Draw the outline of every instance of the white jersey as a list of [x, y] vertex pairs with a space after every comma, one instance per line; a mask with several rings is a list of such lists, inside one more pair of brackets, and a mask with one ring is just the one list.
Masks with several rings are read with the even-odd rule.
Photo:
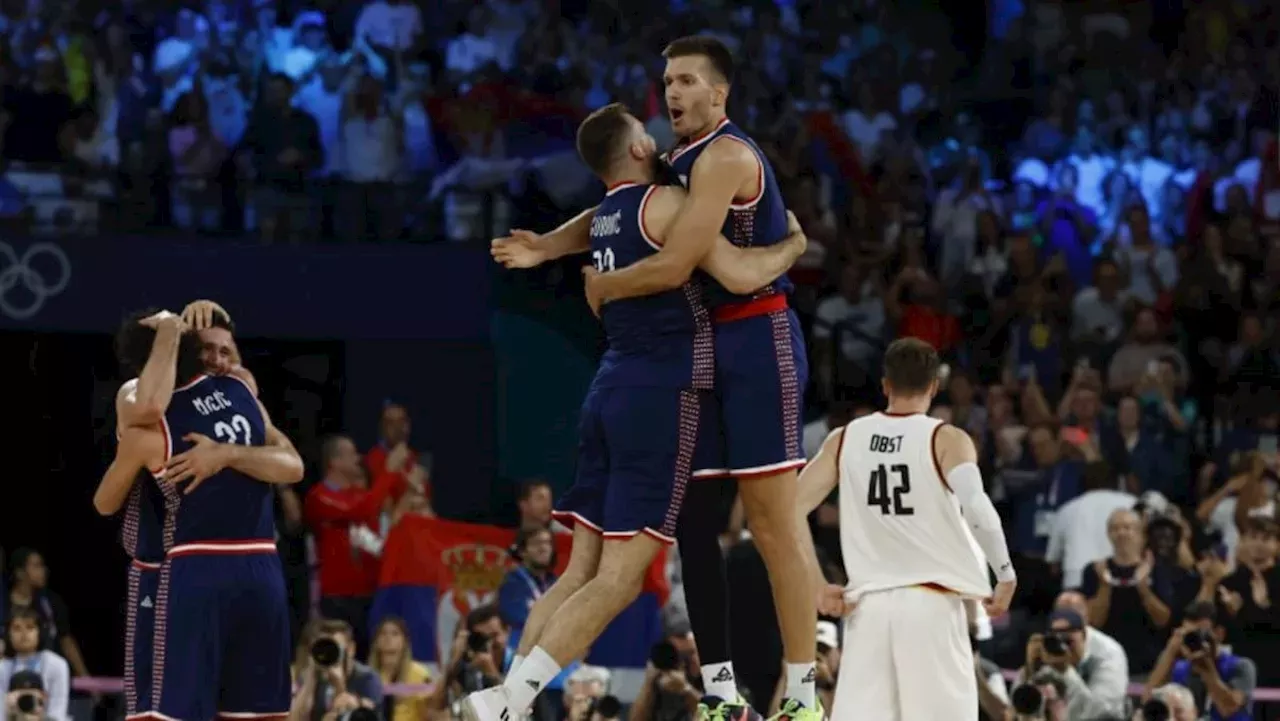
[[897, 415], [877, 413], [853, 421], [844, 430], [838, 458], [841, 545], [852, 601], [869, 592], [925, 584], [936, 584], [969, 598], [986, 598], [992, 593], [987, 567], [962, 516], [959, 503], [944, 482], [934, 454], [934, 439], [943, 422], [923, 414]]

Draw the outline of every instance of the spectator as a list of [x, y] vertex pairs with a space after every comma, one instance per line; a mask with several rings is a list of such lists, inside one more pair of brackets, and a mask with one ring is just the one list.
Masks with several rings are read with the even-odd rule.
[[1070, 277], [1077, 287], [1086, 287], [1092, 278], [1092, 258], [1090, 250], [1096, 229], [1097, 219], [1093, 211], [1075, 200], [1079, 177], [1076, 168], [1071, 165], [1064, 165], [1058, 172], [1056, 193], [1040, 205], [1038, 227], [1047, 244], [1041, 250], [1048, 256], [1062, 254]]
[[64, 89], [61, 63], [57, 52], [51, 46], [43, 45], [35, 54], [35, 68], [30, 84], [6, 88], [4, 95], [4, 108], [9, 120], [4, 136], [3, 147], [6, 158], [29, 163], [55, 163], [66, 157], [59, 143], [61, 130], [74, 116], [74, 105]]
[[1157, 376], [1159, 372], [1159, 362], [1162, 357], [1172, 357], [1181, 369], [1187, 368], [1186, 360], [1176, 348], [1163, 341], [1158, 318], [1151, 308], [1141, 308], [1135, 315], [1129, 339], [1114, 354], [1107, 371], [1107, 386], [1110, 391], [1118, 393], [1135, 393], [1144, 375]]
[[1197, 601], [1186, 609], [1183, 624], [1172, 633], [1146, 683], [1148, 691], [1171, 681], [1188, 688], [1196, 701], [1196, 708], [1202, 709], [1212, 721], [1243, 721], [1252, 718], [1252, 697], [1256, 684], [1256, 667], [1252, 660], [1236, 655], [1223, 645], [1225, 631], [1211, 602]]
[[[1239, 521], [1252, 515], [1248, 510], [1241, 514], [1240, 497], [1247, 494], [1251, 498], [1259, 498], [1264, 492], [1264, 478], [1267, 471], [1265, 459], [1257, 451], [1242, 455], [1233, 468], [1229, 480], [1200, 503], [1196, 510], [1196, 517], [1209, 533], [1214, 534], [1222, 543], [1221, 553], [1223, 560], [1234, 558], [1239, 540]], [[1274, 510], [1262, 507], [1259, 515], [1273, 514]]]
[[365, 487], [366, 479], [355, 444], [346, 436], [334, 436], [324, 442], [322, 448], [323, 480], [308, 491], [304, 504], [304, 516], [314, 536], [319, 567], [320, 611], [327, 618], [339, 620], [349, 624], [360, 656], [367, 657], [368, 637], [367, 623], [373, 594], [377, 586], [379, 559], [381, 544], [373, 529], [379, 528], [379, 514], [396, 480], [393, 474], [385, 473], [375, 478], [372, 487]]
[[519, 513], [518, 529], [525, 530], [548, 527], [552, 520], [551, 514], [553, 506], [551, 486], [543, 479], [532, 479], [522, 483], [517, 498], [517, 506]]
[[501, 684], [504, 671], [509, 667], [512, 655], [508, 647], [508, 632], [503, 622], [497, 605], [487, 605], [472, 609], [466, 618], [465, 628], [459, 628], [461, 645], [455, 649], [455, 656], [451, 661], [446, 674], [447, 681], [463, 694], [470, 693]]
[[1088, 668], [1085, 664], [1088, 647], [1086, 640], [1088, 629], [1082, 617], [1075, 610], [1061, 609], [1051, 613], [1049, 628], [1045, 634], [1033, 634], [1027, 644], [1025, 664], [1014, 684], [1020, 685], [1031, 679], [1039, 681], [1050, 677], [1062, 684], [1064, 692], [1061, 697], [1066, 703], [1066, 718], [1083, 720], [1104, 718], [1123, 712], [1128, 674], [1118, 676], [1113, 672], [1094, 673], [1101, 659], [1091, 659]]
[[[384, 617], [376, 630], [368, 663], [369, 668], [378, 674], [383, 686], [394, 684], [425, 684], [431, 682], [431, 675], [426, 665], [413, 659], [407, 626], [399, 617]], [[427, 697], [410, 695], [396, 697], [392, 702], [392, 711], [389, 721], [419, 721], [427, 717], [429, 710]]]
[[168, 136], [169, 151], [172, 159], [174, 173], [171, 188], [173, 222], [178, 229], [212, 231], [221, 226], [222, 194], [217, 178], [226, 150], [221, 141], [215, 135], [210, 124], [207, 104], [200, 87], [179, 97], [177, 102]]
[[1072, 324], [1070, 336], [1073, 341], [1099, 349], [1105, 348], [1118, 340], [1124, 329], [1125, 308], [1131, 297], [1122, 288], [1119, 265], [1107, 258], [1100, 258], [1094, 266], [1093, 285], [1083, 287], [1074, 298], [1072, 304]]
[[1142, 304], [1153, 305], [1160, 301], [1165, 293], [1174, 290], [1179, 278], [1177, 259], [1171, 250], [1157, 245], [1151, 232], [1150, 219], [1146, 208], [1136, 204], [1125, 213], [1126, 224], [1118, 230], [1112, 242], [1116, 248], [1116, 259], [1129, 278], [1128, 293]]
[[[1197, 712], [1194, 697], [1186, 687], [1176, 684], [1170, 683], [1156, 689], [1152, 692], [1150, 701], [1142, 707], [1147, 710], [1152, 702], [1157, 702], [1162, 706], [1170, 721], [1196, 721], [1201, 717]], [[1135, 721], [1147, 721], [1148, 717], [1142, 710], [1135, 717]], [[1154, 715], [1150, 718], [1160, 718]]]
[[592, 711], [598, 702], [604, 698], [608, 691], [611, 675], [609, 671], [601, 667], [582, 665], [568, 678], [564, 699], [565, 721], [591, 721]]
[[[550, 529], [544, 526], [518, 530], [513, 553], [520, 563], [507, 573], [498, 591], [498, 603], [504, 625], [509, 629], [507, 653], [514, 655], [532, 606], [550, 587], [557, 579], [553, 571], [555, 549]], [[570, 663], [558, 676], [547, 684], [544, 691], [535, 702], [534, 716], [541, 720], [556, 718], [558, 709], [561, 705], [565, 680], [578, 666]]]
[[76, 676], [89, 676], [77, 639], [71, 633], [68, 610], [60, 595], [48, 588], [48, 569], [41, 554], [31, 548], [19, 548], [13, 552], [9, 566], [13, 576], [8, 595], [8, 609], [11, 618], [23, 609], [34, 612], [40, 620], [40, 649], [57, 652], [66, 659]]
[[426, 474], [421, 480], [421, 492], [430, 500], [432, 491], [429, 479], [430, 455], [415, 450], [409, 446], [412, 424], [407, 410], [403, 405], [388, 401], [383, 407], [379, 420], [379, 441], [366, 453], [364, 461], [369, 477], [376, 478], [387, 472], [397, 477], [391, 492], [391, 498], [396, 501], [410, 488], [409, 476], [415, 473], [415, 467], [421, 467]]
[[317, 721], [347, 714], [356, 709], [380, 710], [384, 699], [382, 684], [378, 673], [356, 660], [357, 656], [356, 644], [351, 626], [344, 621], [327, 618], [318, 624], [316, 638], [294, 693], [289, 714], [290, 721]]
[[[1233, 649], [1242, 656], [1253, 659], [1280, 659], [1280, 618], [1272, 600], [1280, 597], [1280, 569], [1276, 564], [1278, 547], [1276, 522], [1270, 520], [1249, 518], [1241, 529], [1237, 569], [1220, 582], [1216, 598], [1226, 613], [1225, 619]], [[1280, 686], [1280, 671], [1274, 664], [1264, 663], [1258, 667], [1258, 684], [1265, 686]]]
[[1085, 568], [1080, 590], [1089, 600], [1089, 625], [1099, 628], [1120, 642], [1128, 657], [1131, 671], [1136, 674], [1147, 673], [1155, 665], [1162, 639], [1171, 619], [1170, 603], [1174, 600], [1173, 582], [1165, 568], [1156, 565], [1150, 552], [1144, 557], [1145, 541], [1141, 519], [1135, 512], [1127, 510], [1113, 511], [1108, 520], [1108, 533], [1113, 549], [1112, 555]]
[[817, 306], [813, 336], [815, 344], [815, 367], [820, 376], [825, 375], [828, 386], [836, 381], [828, 371], [835, 368], [835, 364], [852, 365], [868, 381], [875, 379], [878, 360], [885, 347], [886, 309], [883, 290], [874, 278], [870, 278], [860, 265], [851, 262], [841, 274], [840, 294], [825, 299]]
[[307, 192], [307, 179], [323, 165], [323, 148], [316, 123], [310, 115], [294, 108], [291, 104], [294, 88], [292, 80], [284, 74], [275, 74], [267, 78], [263, 102], [250, 122], [243, 145], [249, 153], [240, 155], [242, 171], [256, 180], [253, 203], [262, 237], [268, 241], [283, 237], [299, 240], [309, 236], [313, 228], [312, 210]]
[[[16, 609], [6, 620], [6, 645], [12, 656], [0, 660], [0, 689], [12, 690], [11, 681], [17, 675], [24, 672], [35, 674], [40, 681], [44, 699], [45, 718], [55, 721], [67, 721], [70, 717], [68, 711], [70, 684], [70, 670], [66, 661], [53, 651], [40, 649], [41, 620], [38, 614], [28, 608]], [[0, 710], [0, 721], [6, 718], [5, 710]]]
[[1084, 569], [1099, 559], [1106, 558], [1110, 550], [1108, 535], [1108, 520], [1115, 511], [1132, 509], [1137, 501], [1135, 495], [1116, 490], [1113, 472], [1104, 460], [1087, 464], [1083, 473], [1082, 494], [1062, 505], [1054, 515], [1045, 560], [1061, 568], [1063, 588], [1075, 589], [1081, 586]]
[[422, 38], [424, 31], [422, 12], [417, 5], [406, 0], [373, 0], [364, 5], [356, 21], [353, 36], [357, 42], [366, 42], [372, 48], [408, 55], [412, 54]]
[[404, 148], [400, 109], [387, 104], [381, 84], [373, 76], [365, 75], [356, 79], [355, 87], [344, 99], [339, 123], [340, 137], [341, 167], [345, 184], [339, 205], [340, 237], [347, 240], [397, 240], [403, 227], [403, 218], [397, 215], [396, 188], [392, 183], [398, 175]]
[[1116, 415], [1117, 440], [1123, 445], [1104, 446], [1109, 456], [1120, 460], [1132, 480], [1131, 489], [1140, 492], [1150, 490], [1158, 491], [1167, 497], [1179, 498], [1186, 495], [1181, 492], [1183, 484], [1177, 484], [1178, 473], [1176, 459], [1162, 441], [1160, 437], [1142, 422], [1140, 401], [1132, 396], [1123, 396], [1118, 403]]
[[1082, 489], [1083, 463], [1063, 457], [1060, 439], [1050, 424], [1040, 424], [1028, 430], [1027, 437], [1036, 469], [1023, 484], [1008, 488], [1012, 515], [1013, 532], [1010, 547], [1014, 554], [1024, 598], [1032, 609], [1047, 609], [1057, 594], [1057, 584], [1044, 557], [1054, 525], [1054, 516], [1063, 505], [1077, 497]]
[[1077, 666], [1077, 672], [1088, 687], [1089, 695], [1098, 703], [1111, 709], [1113, 713], [1124, 708], [1127, 699], [1129, 678], [1128, 658], [1119, 642], [1096, 628], [1087, 625], [1088, 611], [1088, 599], [1077, 591], [1065, 591], [1055, 602], [1056, 611], [1071, 611], [1086, 622], [1082, 659]]

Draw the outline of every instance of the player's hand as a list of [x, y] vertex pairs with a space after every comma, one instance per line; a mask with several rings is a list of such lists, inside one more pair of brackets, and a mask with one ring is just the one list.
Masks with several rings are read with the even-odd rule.
[[163, 310], [155, 314], [139, 320], [139, 324], [153, 329], [158, 331], [163, 328], [175, 330], [179, 332], [183, 332], [187, 330], [187, 325], [181, 317], [167, 310]]
[[509, 236], [493, 239], [491, 243], [491, 255], [495, 261], [509, 269], [536, 267], [547, 260], [546, 254], [537, 242], [539, 238], [537, 234], [524, 230], [512, 229]]
[[986, 612], [990, 618], [994, 619], [1004, 615], [1008, 611], [1017, 585], [1016, 580], [997, 582], [992, 597], [984, 600], [983, 605]]
[[387, 471], [400, 472], [404, 470], [404, 466], [409, 454], [409, 450], [406, 443], [402, 442], [398, 444], [387, 454], [385, 466]]
[[817, 600], [817, 607], [820, 614], [837, 618], [846, 616], [854, 610], [854, 604], [845, 601], [845, 588], [836, 584], [827, 584], [818, 591]]
[[221, 316], [223, 320], [227, 322], [231, 320], [229, 313], [219, 304], [210, 300], [197, 300], [188, 304], [181, 313], [181, 318], [191, 329], [199, 331], [212, 327], [215, 321], [215, 315]]
[[603, 300], [597, 283], [597, 279], [600, 274], [593, 265], [583, 266], [584, 285], [585, 293], [587, 302], [594, 316], [600, 318], [600, 310]]
[[201, 434], [193, 433], [184, 436], [183, 440], [193, 444], [192, 448], [171, 458], [166, 468], [165, 482], [175, 484], [188, 480], [192, 481], [184, 490], [184, 494], [189, 494], [205, 480], [225, 468], [228, 462], [226, 446], [215, 441]]

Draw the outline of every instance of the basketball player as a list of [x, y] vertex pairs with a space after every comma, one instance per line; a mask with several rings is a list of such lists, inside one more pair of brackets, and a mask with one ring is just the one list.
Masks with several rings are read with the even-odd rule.
[[[605, 626], [638, 595], [645, 571], [663, 545], [673, 542], [682, 499], [694, 464], [702, 410], [712, 401], [707, 391], [713, 383], [712, 327], [698, 286], [690, 284], [660, 293], [611, 304], [600, 314], [610, 344], [583, 405], [577, 482], [555, 512], [558, 519], [574, 526], [574, 545], [568, 570], [535, 605], [522, 637], [519, 662], [513, 665], [503, 685], [468, 697], [464, 707], [470, 718], [485, 721], [512, 718], [526, 712], [539, 691], [573, 660], [582, 657]], [[657, 148], [639, 120], [615, 103], [591, 114], [578, 129], [577, 146], [583, 159], [609, 188], [590, 225], [591, 249], [595, 272], [611, 273], [658, 253], [685, 194], [680, 188], [655, 185]], [[768, 269], [747, 284], [758, 288], [786, 269], [797, 255], [804, 241], [793, 237], [785, 244], [747, 251], [722, 242], [724, 252], [744, 259], [731, 263], [740, 270], [756, 260]]]
[[[164, 468], [164, 480], [159, 484], [165, 509], [161, 541], [165, 552], [156, 592], [151, 708], [147, 715], [175, 719], [210, 719], [216, 716], [261, 719], [286, 718], [289, 704], [289, 624], [282, 572], [275, 554], [271, 485], [300, 481], [303, 463], [287, 439], [273, 426], [248, 385], [234, 375], [205, 376], [197, 335], [183, 334], [176, 359], [177, 377], [190, 380], [172, 391], [172, 397], [158, 429], [126, 428], [110, 472], [128, 480], [144, 468]], [[134, 318], [126, 322], [116, 342], [122, 366], [139, 369], [157, 334]]]
[[[708, 295], [714, 318], [717, 408], [723, 430], [723, 460], [695, 468], [694, 477], [708, 481], [691, 485], [685, 515], [697, 522], [681, 523], [679, 548], [686, 573], [685, 590], [693, 630], [698, 644], [710, 715], [734, 714], [732, 709], [717, 710], [722, 702], [738, 697], [728, 645], [728, 596], [723, 557], [717, 538], [721, 485], [714, 480], [731, 476], [739, 479], [739, 490], [755, 542], [768, 568], [784, 646], [786, 680], [781, 718], [803, 721], [817, 717], [814, 664], [816, 621], [809, 591], [819, 569], [795, 561], [794, 550], [803, 529], [794, 517], [796, 470], [805, 463], [800, 440], [802, 395], [807, 382], [807, 364], [799, 323], [786, 304], [791, 283], [783, 276], [752, 296], [709, 280]], [[787, 232], [784, 203], [771, 166], [750, 137], [727, 119], [726, 106], [735, 67], [731, 54], [721, 42], [707, 35], [676, 39], [664, 50], [666, 97], [673, 128], [680, 141], [666, 159], [690, 195], [672, 225], [662, 251], [621, 271], [588, 276], [587, 293], [592, 306], [680, 287], [708, 253], [717, 230], [738, 246], [762, 246], [779, 242]], [[545, 237], [517, 234], [504, 244], [534, 244], [553, 252], [583, 245], [588, 223], [581, 215]]]
[[[883, 389], [888, 399], [887, 410], [861, 418], [829, 434], [819, 454], [800, 476], [798, 518], [804, 518], [839, 483], [841, 544], [849, 586], [827, 586], [819, 596], [823, 613], [848, 616], [832, 718], [864, 718], [882, 721], [949, 721], [978, 718], [978, 703], [965, 607], [966, 599], [985, 599], [984, 608], [993, 618], [1007, 611], [1016, 583], [1000, 520], [983, 488], [974, 444], [964, 431], [926, 415], [938, 387], [939, 356], [927, 342], [909, 338], [891, 342], [884, 359]], [[970, 536], [985, 555], [998, 580], [993, 597], [986, 567], [975, 554]], [[812, 539], [806, 536], [807, 555], [814, 557]]]

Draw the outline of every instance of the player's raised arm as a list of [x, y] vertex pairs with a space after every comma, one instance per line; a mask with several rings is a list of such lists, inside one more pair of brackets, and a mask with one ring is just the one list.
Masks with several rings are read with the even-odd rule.
[[136, 384], [125, 384], [117, 396], [116, 407], [118, 418], [118, 424], [121, 428], [150, 426], [161, 420], [168, 405], [176, 383], [177, 356], [180, 340], [187, 327], [181, 317], [167, 311], [162, 311], [139, 321], [141, 325], [153, 328], [156, 332], [148, 358], [138, 376]]
[[699, 265], [729, 291], [736, 294], [749, 294], [768, 285], [788, 271], [805, 250], [807, 243], [807, 238], [795, 217], [788, 211], [788, 235], [783, 242], [768, 246], [747, 248], [738, 247], [721, 236], [715, 241], [710, 252]]
[[93, 498], [94, 509], [103, 516], [114, 514], [123, 506], [141, 470], [162, 464], [165, 451], [163, 434], [156, 430], [133, 427], [124, 429], [118, 442], [115, 457], [102, 478]]
[[967, 433], [949, 424], [944, 424], [938, 429], [934, 448], [935, 458], [948, 486], [955, 495], [974, 537], [996, 575], [997, 586], [994, 598], [988, 605], [987, 610], [994, 617], [1006, 612], [1016, 584], [1016, 578], [1000, 519], [986, 492], [978, 465], [976, 447]]
[[530, 268], [567, 255], [585, 252], [590, 248], [590, 226], [597, 207], [591, 207], [549, 233], [539, 235], [525, 230], [512, 230], [509, 236], [491, 240], [491, 254], [495, 261], [508, 268]]
[[593, 293], [603, 302], [654, 294], [678, 287], [687, 281], [692, 272], [708, 254], [724, 223], [730, 204], [748, 179], [754, 180], [759, 161], [744, 143], [712, 141], [694, 164], [689, 182], [691, 190], [674, 219], [662, 234], [663, 246], [660, 252], [622, 269], [601, 274], [593, 280]]

